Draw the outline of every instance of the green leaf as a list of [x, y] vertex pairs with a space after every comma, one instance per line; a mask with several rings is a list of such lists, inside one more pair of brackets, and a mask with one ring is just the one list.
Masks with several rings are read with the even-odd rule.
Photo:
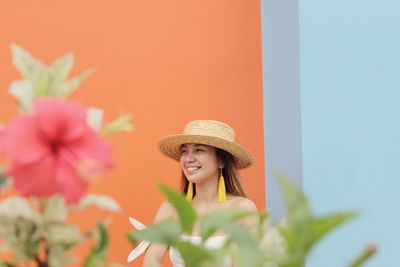
[[23, 217], [8, 217], [0, 216], [0, 235], [3, 241], [3, 249], [6, 248], [10, 251], [12, 251], [17, 259], [24, 260], [30, 260], [36, 257], [38, 253], [40, 246], [41, 227], [37, 225], [35, 221], [30, 220]]
[[64, 56], [58, 59], [51, 64], [48, 68], [49, 74], [54, 78], [52, 79], [56, 82], [61, 82], [67, 79], [68, 75], [72, 69], [72, 68], [74, 64], [74, 57], [72, 53], [69, 53]]
[[[11, 186], [11, 178], [6, 175], [5, 170], [6, 169], [1, 166], [0, 167], [0, 193]], [[1, 125], [0, 127], [1, 129]]]
[[42, 72], [38, 73], [39, 75], [35, 78], [36, 79], [31, 81], [33, 88], [33, 90], [36, 98], [37, 97], [54, 96], [54, 95], [51, 90], [52, 86], [51, 82], [51, 78], [48, 74], [47, 71]]
[[306, 238], [304, 234], [299, 235], [299, 238], [297, 232], [297, 231], [294, 227], [290, 226], [285, 227], [279, 226], [279, 229], [281, 234], [284, 238], [286, 242], [291, 253], [298, 253], [299, 251], [304, 254], [306, 253], [305, 249], [306, 245]]
[[16, 87], [15, 83], [11, 89], [10, 87], [11, 94], [16, 97], [20, 105], [24, 108], [31, 106], [29, 99], [41, 96], [49, 96], [66, 97], [81, 84], [81, 82], [91, 75], [93, 73], [93, 69], [89, 69], [77, 76], [67, 81], [67, 77], [73, 66], [74, 59], [72, 54], [70, 53], [59, 59], [49, 66], [47, 66], [41, 61], [33, 57], [29, 52], [14, 44], [11, 45], [14, 66], [19, 70], [26, 81], [30, 83], [32, 87], [30, 91], [25, 88]]
[[61, 245], [54, 245], [54, 244], [49, 247], [48, 262], [49, 266], [54, 267], [62, 267], [66, 265], [71, 264], [76, 262], [76, 258], [67, 254], [65, 248]]
[[312, 228], [312, 236], [310, 240], [309, 247], [313, 245], [318, 241], [325, 235], [331, 231], [339, 225], [353, 218], [358, 214], [354, 212], [351, 213], [349, 212], [345, 213], [341, 213], [333, 214], [319, 218], [315, 218], [313, 221]]
[[81, 198], [76, 208], [81, 210], [86, 208], [91, 205], [93, 205], [97, 206], [97, 208], [108, 211], [115, 212], [121, 212], [121, 209], [117, 201], [110, 197], [106, 195], [101, 195], [91, 194], [85, 196]]
[[107, 267], [123, 267], [126, 266], [118, 263], [117, 263], [110, 263], [105, 266]]
[[312, 230], [311, 228], [313, 220], [313, 216], [303, 192], [294, 185], [288, 178], [279, 173], [275, 175], [282, 191], [287, 209], [288, 221], [288, 225], [286, 229], [282, 229], [282, 234], [286, 239], [290, 249], [294, 252], [306, 253], [309, 245], [312, 234]]
[[333, 214], [325, 217], [317, 218], [313, 215], [303, 192], [299, 189], [287, 178], [281, 174], [277, 174], [276, 176], [282, 190], [287, 207], [288, 215], [288, 223], [287, 227], [279, 226], [280, 232], [285, 239], [292, 253], [298, 258], [304, 258], [316, 242], [320, 240], [325, 235], [334, 228], [340, 224], [355, 216], [355, 213], [345, 213]]
[[134, 244], [138, 241], [146, 240], [152, 242], [164, 244], [171, 246], [175, 243], [174, 242], [180, 238], [182, 232], [181, 227], [177, 221], [169, 219], [171, 220], [166, 220], [150, 225], [148, 228], [129, 233], [128, 236], [131, 242]]
[[290, 267], [298, 267], [303, 266], [304, 261], [305, 259], [303, 254], [295, 254], [291, 253], [293, 254], [275, 256], [267, 255], [265, 258], [265, 262], [269, 264], [265, 265], [268, 266]]
[[14, 196], [4, 200], [0, 202], [0, 218], [7, 219], [12, 219], [23, 218], [36, 224], [41, 224], [42, 220], [40, 216], [32, 207], [26, 198], [18, 196]]
[[235, 223], [229, 223], [220, 226], [224, 231], [229, 234], [229, 239], [233, 241], [238, 247], [238, 253], [236, 256], [236, 260], [239, 266], [244, 267], [258, 267], [262, 266], [263, 262], [263, 254], [254, 238], [250, 235], [249, 231], [241, 226]]
[[307, 201], [303, 192], [293, 183], [288, 178], [281, 174], [275, 174], [276, 177], [282, 191], [287, 208], [288, 214], [288, 218], [289, 224], [293, 224], [300, 223], [304, 221], [308, 221], [313, 216]]
[[[174, 247], [178, 250], [184, 261], [186, 267], [197, 267], [206, 266], [205, 263], [210, 261], [214, 259], [215, 258], [215, 254], [211, 251], [207, 249], [200, 246], [195, 245], [188, 242], [182, 241], [176, 241], [174, 245]], [[209, 266], [211, 265], [206, 265]]]
[[176, 192], [164, 185], [160, 185], [160, 189], [164, 194], [167, 198], [169, 202], [173, 205], [177, 212], [183, 231], [190, 234], [192, 231], [195, 222], [197, 217], [197, 215], [194, 209], [189, 201], [187, 201], [183, 194]]
[[373, 256], [377, 251], [377, 247], [374, 245], [369, 245], [353, 260], [351, 264], [349, 264], [349, 267], [357, 267], [362, 265], [363, 264]]
[[35, 93], [34, 93], [31, 81], [27, 80], [16, 80], [11, 83], [9, 87], [9, 94], [15, 97], [17, 100], [19, 107], [19, 111], [24, 113], [28, 113], [32, 111], [33, 101], [35, 97]]
[[128, 113], [129, 114], [125, 114], [119, 117], [115, 120], [107, 124], [103, 130], [103, 135], [107, 136], [114, 133], [123, 131], [125, 132], [129, 132], [133, 130], [133, 126], [131, 122], [132, 119], [132, 115]]
[[103, 222], [99, 222], [97, 225], [98, 234], [99, 234], [97, 242], [92, 248], [90, 253], [86, 259], [84, 265], [84, 267], [98, 267], [102, 265], [104, 260], [106, 259], [108, 248], [108, 236], [107, 232], [106, 227]]
[[223, 226], [229, 223], [234, 222], [241, 218], [255, 213], [243, 210], [226, 209], [210, 213], [202, 217], [200, 223], [200, 232], [204, 241], [211, 236], [219, 229], [223, 228]]
[[54, 222], [63, 223], [66, 221], [67, 215], [67, 208], [65, 204], [65, 198], [60, 195], [54, 195], [45, 200], [44, 205], [43, 217], [45, 221], [45, 222], [49, 222], [54, 223]]
[[268, 224], [264, 225], [264, 221], [263, 223], [264, 227], [265, 228], [258, 232], [261, 237], [259, 240], [259, 246], [261, 250], [265, 253], [265, 255], [272, 257], [278, 257], [278, 258], [286, 256], [288, 253], [288, 246], [286, 241], [282, 235], [278, 226], [271, 226]]
[[264, 257], [264, 263], [266, 263], [265, 267], [299, 267], [303, 265], [305, 255], [303, 253], [293, 252], [289, 251], [286, 239], [282, 235], [279, 227], [282, 227], [283, 222], [281, 222], [279, 226], [277, 225], [271, 226], [267, 224], [263, 231], [261, 240], [259, 246], [263, 253]]
[[213, 234], [218, 230], [221, 230], [228, 235], [228, 241], [230, 241], [237, 246], [237, 253], [234, 255], [239, 266], [244, 267], [257, 267], [262, 265], [263, 259], [263, 252], [259, 249], [258, 244], [247, 229], [235, 222], [240, 218], [253, 214], [255, 213], [242, 210], [222, 210], [217, 212], [211, 213], [203, 217], [200, 223], [200, 230], [203, 237], [208, 237]]
[[265, 229], [268, 229], [268, 224], [269, 214], [265, 212], [263, 212], [258, 214], [258, 218], [257, 222], [255, 226], [253, 226], [253, 230], [255, 238], [260, 242], [262, 241], [263, 235]]
[[105, 266], [107, 267], [123, 267], [126, 266], [118, 263], [117, 263], [110, 263]]
[[67, 97], [70, 94], [85, 80], [94, 73], [94, 69], [92, 68], [87, 70], [75, 77], [69, 80], [54, 86], [53, 93], [52, 95]]
[[12, 57], [14, 66], [18, 69], [23, 76], [23, 77], [29, 80], [33, 81], [35, 80], [45, 72], [45, 66], [42, 61], [39, 60], [33, 57], [29, 52], [25, 50], [21, 47], [13, 43], [12, 45], [11, 43]]
[[69, 250], [78, 244], [83, 241], [83, 237], [79, 230], [78, 226], [67, 224], [49, 224], [45, 226], [44, 231], [44, 235], [50, 247], [55, 246], [62, 246], [65, 250]]
[[31, 82], [34, 94], [34, 96], [43, 96], [48, 94], [49, 80], [49, 76], [45, 64], [41, 61], [35, 58], [27, 51], [15, 44], [12, 44], [11, 47], [14, 66], [17, 68], [25, 79]]

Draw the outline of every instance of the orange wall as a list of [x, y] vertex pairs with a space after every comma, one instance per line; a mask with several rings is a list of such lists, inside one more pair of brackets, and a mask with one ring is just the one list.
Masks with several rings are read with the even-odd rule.
[[[103, 107], [110, 119], [123, 112], [132, 112], [135, 131], [131, 134], [119, 134], [109, 139], [113, 146], [116, 168], [91, 186], [90, 192], [109, 194], [118, 200], [123, 208], [123, 214], [112, 215], [110, 259], [124, 263], [131, 248], [126, 238], [126, 232], [132, 229], [126, 218], [133, 216], [147, 224], [152, 221], [159, 204], [163, 198], [156, 188], [158, 181], [178, 188], [179, 165], [164, 157], [156, 150], [155, 143], [159, 137], [179, 132], [187, 121], [194, 119], [218, 119], [231, 124], [238, 133], [238, 141], [252, 152], [256, 159], [254, 166], [242, 172], [245, 190], [262, 210], [265, 206], [265, 185], [263, 144], [260, 1], [247, 0], [176, 0], [116, 1], [106, 0], [32, 1], [4, 0], [0, 9], [0, 122], [8, 122], [16, 113], [16, 106], [13, 99], [7, 94], [9, 82], [21, 77], [12, 66], [9, 45], [12, 41], [17, 43], [48, 63], [69, 51], [74, 52], [76, 61], [74, 72], [78, 73], [89, 67], [96, 66], [97, 72], [85, 82], [72, 97], [88, 105]], [[73, 217], [84, 229], [94, 225], [96, 218], [110, 216], [94, 209]], [[140, 266], [136, 262], [131, 266]]]

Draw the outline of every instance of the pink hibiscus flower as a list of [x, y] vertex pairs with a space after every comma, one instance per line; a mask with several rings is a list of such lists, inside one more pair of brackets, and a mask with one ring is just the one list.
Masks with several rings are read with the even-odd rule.
[[34, 113], [18, 117], [0, 132], [0, 150], [10, 162], [9, 174], [14, 178], [14, 186], [27, 196], [48, 196], [58, 193], [63, 195], [69, 203], [77, 202], [86, 190], [90, 178], [99, 175], [111, 167], [111, 149], [86, 122], [86, 109], [80, 104], [53, 98], [36, 100], [34, 107]]

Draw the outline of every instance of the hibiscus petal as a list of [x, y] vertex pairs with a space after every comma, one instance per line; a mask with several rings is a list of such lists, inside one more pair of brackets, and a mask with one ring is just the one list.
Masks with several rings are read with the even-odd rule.
[[20, 190], [23, 195], [28, 196], [44, 197], [59, 193], [65, 197], [68, 203], [76, 203], [84, 193], [87, 187], [87, 183], [80, 178], [74, 168], [65, 161], [61, 159], [53, 157], [47, 157], [38, 163], [16, 168], [11, 168], [10, 173], [14, 178], [15, 187]]
[[86, 111], [84, 107], [78, 103], [70, 102], [55, 98], [49, 98], [45, 99], [42, 99], [35, 102], [36, 119], [37, 119], [39, 127], [44, 134], [51, 140], [63, 140], [64, 142], [68, 142], [80, 137], [85, 133], [87, 125], [86, 122]]
[[16, 119], [7, 127], [3, 130], [0, 139], [0, 146], [3, 152], [8, 159], [16, 164], [21, 165], [28, 164], [39, 161], [43, 156], [49, 152], [49, 148], [44, 142], [32, 117], [24, 116]]
[[14, 184], [16, 188], [20, 190], [23, 195], [28, 196], [49, 196], [54, 193], [58, 192], [58, 185], [54, 179], [54, 175], [57, 166], [55, 158], [48, 156], [43, 159], [39, 162], [32, 164], [21, 166], [12, 165], [10, 171], [10, 175], [14, 176]]
[[69, 145], [69, 149], [72, 153], [78, 157], [80, 162], [97, 163], [91, 165], [95, 168], [91, 170], [98, 173], [96, 175], [112, 167], [111, 154], [111, 147], [104, 141], [98, 136], [98, 134], [88, 127], [88, 128], [84, 136]]
[[58, 190], [66, 199], [68, 203], [76, 203], [85, 192], [87, 188], [87, 183], [80, 178], [74, 168], [64, 160], [59, 160], [54, 178], [58, 186]]

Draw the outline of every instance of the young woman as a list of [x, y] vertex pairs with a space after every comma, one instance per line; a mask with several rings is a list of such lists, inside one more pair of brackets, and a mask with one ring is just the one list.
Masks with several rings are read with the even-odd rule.
[[[160, 139], [157, 145], [160, 151], [169, 158], [179, 161], [182, 172], [182, 189], [186, 196], [191, 202], [199, 215], [203, 215], [213, 211], [231, 208], [235, 208], [256, 211], [256, 205], [246, 197], [240, 181], [238, 169], [249, 167], [253, 161], [252, 155], [244, 148], [235, 142], [235, 131], [228, 125], [219, 121], [205, 120], [196, 120], [188, 123], [182, 134], [172, 135]], [[143, 266], [160, 266], [168, 248], [164, 245], [150, 244], [144, 259]], [[163, 202], [160, 207], [155, 218], [155, 222], [171, 218], [176, 218], [175, 210], [169, 202]], [[206, 240], [209, 248], [216, 248], [223, 245], [225, 237], [222, 232]], [[170, 258], [174, 267], [184, 267], [183, 260], [174, 248], [170, 248]], [[194, 229], [194, 236], [183, 236], [182, 238], [194, 243], [200, 243], [198, 229]], [[227, 259], [223, 266], [231, 267], [232, 263]], [[244, 220], [244, 224], [249, 222]]]

